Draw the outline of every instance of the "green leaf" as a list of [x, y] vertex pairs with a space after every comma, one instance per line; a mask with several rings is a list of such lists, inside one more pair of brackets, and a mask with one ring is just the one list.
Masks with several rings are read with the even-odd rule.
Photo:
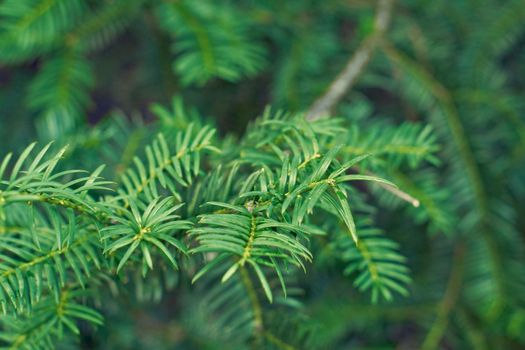
[[221, 283], [223, 283], [225, 282], [232, 277], [234, 273], [238, 270], [240, 266], [239, 263], [236, 262], [225, 272], [221, 279]]
[[247, 261], [249, 262], [254, 269], [255, 271], [267, 298], [271, 304], [273, 301], [273, 297], [271, 289], [265, 276], [263, 272], [258, 265], [254, 262], [250, 260]]
[[122, 258], [121, 258], [117, 267], [117, 271], [115, 272], [119, 273], [119, 272], [128, 260], [133, 252], [138, 246], [140, 244], [140, 240], [135, 240], [129, 247], [126, 251]]
[[386, 184], [395, 188], [397, 188], [397, 186], [391, 182], [381, 178], [373, 176], [365, 175], [346, 175], [336, 178], [337, 183], [338, 182], [342, 182], [360, 180], [378, 182]]
[[24, 162], [27, 158], [36, 144], [36, 142], [35, 142], [33, 143], [32, 143], [26, 148], [24, 150], [17, 160], [11, 172], [10, 181], [13, 182], [16, 178]]

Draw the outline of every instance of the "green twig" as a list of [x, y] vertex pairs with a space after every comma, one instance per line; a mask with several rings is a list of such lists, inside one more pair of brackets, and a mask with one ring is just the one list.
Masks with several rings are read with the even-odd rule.
[[448, 325], [450, 315], [460, 295], [460, 291], [462, 284], [464, 270], [465, 250], [466, 252], [465, 246], [461, 241], [456, 247], [452, 264], [452, 269], [444, 296], [442, 300], [437, 307], [437, 314], [436, 319], [425, 339], [421, 347], [422, 350], [429, 350], [436, 349], [445, 332]]

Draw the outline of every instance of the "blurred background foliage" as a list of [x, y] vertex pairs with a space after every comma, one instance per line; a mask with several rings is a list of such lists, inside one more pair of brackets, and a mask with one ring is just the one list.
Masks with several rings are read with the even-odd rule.
[[[362, 148], [385, 156], [374, 170], [420, 201], [420, 207], [411, 207], [388, 192], [376, 192], [380, 204], [370, 214], [381, 228], [399, 244], [413, 276], [409, 296], [375, 304], [352, 288], [353, 281], [338, 272], [352, 260], [351, 254], [336, 262], [330, 258], [342, 243], [332, 242], [319, 251], [308, 276], [297, 276], [296, 314], [283, 313], [276, 307], [268, 311], [268, 319], [290, 344], [272, 344], [279, 348], [306, 348], [405, 349], [517, 349], [525, 347], [525, 137], [525, 6], [524, 0], [397, 0], [391, 10], [392, 22], [355, 85], [331, 113], [350, 122], [348, 155], [360, 155]], [[294, 113], [304, 112], [324, 93], [351, 57], [374, 33], [375, 1], [359, 0], [224, 1], [220, 0], [3, 0], [0, 4], [0, 154], [21, 150], [33, 139], [71, 145], [69, 164], [95, 170], [102, 157], [116, 173], [105, 176], [114, 179], [130, 162], [130, 157], [153, 137], [142, 125], [156, 123], [164, 130], [186, 126], [189, 120], [211, 120], [223, 134], [240, 135], [266, 105]], [[189, 289], [187, 281], [156, 279], [141, 281], [137, 275], [136, 292], [104, 305], [105, 327], [82, 330], [81, 348], [120, 349], [241, 349], [249, 331], [227, 322], [235, 317], [214, 306], [217, 296], [227, 292], [235, 302], [226, 309], [234, 314], [245, 306], [234, 286], [215, 285]], [[401, 172], [400, 162], [435, 150], [439, 150], [426, 166]], [[180, 286], [160, 298], [159, 292], [167, 287]], [[295, 318], [297, 330], [290, 329], [287, 317]], [[419, 136], [426, 125], [432, 136]]]

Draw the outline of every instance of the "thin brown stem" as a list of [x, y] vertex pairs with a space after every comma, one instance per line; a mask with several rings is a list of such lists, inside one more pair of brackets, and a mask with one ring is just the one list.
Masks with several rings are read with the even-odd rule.
[[[380, 44], [385, 33], [391, 21], [393, 4], [394, 0], [379, 0], [374, 25], [374, 32], [366, 39], [352, 56], [343, 70], [331, 84], [325, 94], [317, 99], [306, 113], [306, 120], [313, 121], [325, 115], [337, 105], [347, 91], [356, 83], [358, 78], [366, 67], [376, 49]], [[401, 199], [409, 203], [415, 207], [419, 207], [420, 201], [409, 194], [395, 187], [379, 182], [379, 186]], [[375, 175], [370, 173], [368, 175]]]
[[331, 84], [325, 94], [316, 100], [306, 114], [306, 119], [311, 121], [319, 118], [326, 114], [341, 100], [344, 95], [355, 83], [368, 64], [376, 49], [379, 45], [386, 30], [389, 26], [393, 4], [393, 0], [379, 0], [374, 25], [374, 30], [370, 36], [361, 43], [348, 62], [343, 70]]

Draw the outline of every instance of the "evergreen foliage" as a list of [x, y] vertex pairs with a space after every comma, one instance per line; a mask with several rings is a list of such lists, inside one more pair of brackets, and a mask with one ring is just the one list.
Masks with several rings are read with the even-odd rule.
[[440, 1], [311, 1], [29, 0], [4, 0], [0, 2], [0, 305], [0, 346], [7, 349], [100, 348], [144, 349], [302, 349], [391, 348], [518, 349], [525, 346], [525, 258], [524, 229], [525, 167], [524, 66], [525, 4], [522, 0]]

